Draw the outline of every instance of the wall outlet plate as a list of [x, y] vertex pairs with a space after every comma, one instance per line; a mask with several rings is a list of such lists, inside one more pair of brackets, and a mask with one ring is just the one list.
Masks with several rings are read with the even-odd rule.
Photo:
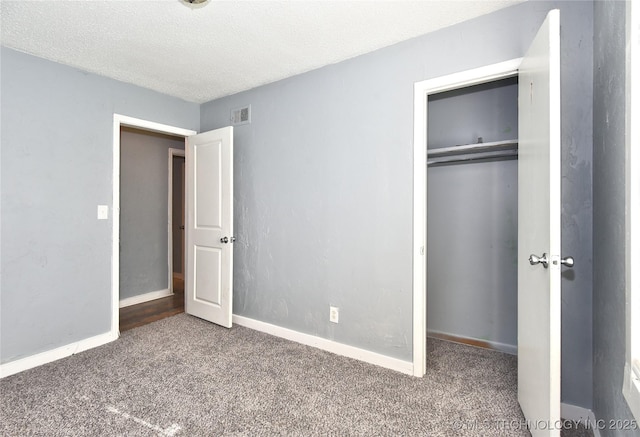
[[100, 220], [107, 220], [108, 218], [108, 212], [109, 210], [108, 205], [98, 205], [97, 210], [97, 218]]
[[339, 309], [338, 307], [330, 306], [330, 316], [329, 321], [333, 323], [339, 323]]

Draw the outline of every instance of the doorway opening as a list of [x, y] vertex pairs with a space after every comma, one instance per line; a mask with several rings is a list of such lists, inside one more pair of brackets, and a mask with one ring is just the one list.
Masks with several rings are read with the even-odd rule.
[[182, 278], [174, 278], [175, 265], [174, 257], [181, 261], [184, 252], [180, 235], [184, 212], [182, 207], [184, 180], [184, 171], [180, 161], [184, 162], [184, 137], [142, 130], [124, 126], [120, 132], [120, 260], [120, 282], [119, 286], [120, 330], [124, 331], [184, 311], [184, 303]]
[[427, 101], [427, 179], [426, 262], [428, 302], [426, 336], [505, 352], [517, 355], [517, 324], [518, 190], [517, 186], [518, 104], [518, 76], [511, 77], [430, 94]]
[[[428, 327], [427, 318], [427, 269], [428, 259], [427, 248], [427, 160], [429, 105], [430, 96], [509, 78], [517, 77], [520, 64], [523, 59], [520, 58], [419, 82], [414, 85], [414, 175], [413, 260], [413, 376], [422, 377], [426, 371], [427, 344], [426, 340]], [[469, 142], [469, 147], [477, 149], [482, 146], [474, 145], [482, 135], [475, 134]], [[440, 148], [455, 146], [458, 141], [452, 138], [453, 144], [444, 143]], [[478, 260], [481, 260], [482, 254], [477, 254]], [[454, 265], [457, 260], [449, 260]], [[482, 143], [486, 142], [483, 136]]]
[[175, 291], [173, 272], [172, 194], [170, 188], [172, 184], [173, 154], [184, 156], [186, 137], [194, 135], [194, 131], [114, 114], [113, 145], [113, 189], [112, 314], [111, 331], [116, 337], [120, 331], [121, 307], [123, 314], [138, 311], [153, 312], [149, 309], [164, 301], [165, 308], [160, 308], [160, 313], [167, 313], [168, 300], [178, 300], [184, 309], [184, 297], [178, 297]]

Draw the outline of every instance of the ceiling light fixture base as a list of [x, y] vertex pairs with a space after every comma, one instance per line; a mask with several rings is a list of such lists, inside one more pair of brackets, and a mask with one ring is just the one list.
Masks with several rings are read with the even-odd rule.
[[203, 4], [208, 2], [210, 0], [179, 0], [183, 3], [189, 6], [203, 5]]

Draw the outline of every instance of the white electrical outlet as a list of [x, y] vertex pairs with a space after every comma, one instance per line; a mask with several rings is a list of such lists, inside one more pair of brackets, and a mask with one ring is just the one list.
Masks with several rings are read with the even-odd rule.
[[330, 306], [330, 319], [329, 317], [330, 322], [337, 323], [339, 323], [339, 309], [338, 307]]
[[109, 210], [108, 205], [98, 205], [97, 210], [97, 216], [98, 220], [107, 220], [108, 218], [108, 212]]

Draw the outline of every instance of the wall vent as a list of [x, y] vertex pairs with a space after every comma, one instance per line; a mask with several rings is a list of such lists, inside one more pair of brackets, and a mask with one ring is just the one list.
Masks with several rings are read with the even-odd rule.
[[241, 107], [237, 108], [231, 110], [231, 115], [230, 120], [232, 125], [238, 125], [247, 124], [251, 123], [251, 105]]

